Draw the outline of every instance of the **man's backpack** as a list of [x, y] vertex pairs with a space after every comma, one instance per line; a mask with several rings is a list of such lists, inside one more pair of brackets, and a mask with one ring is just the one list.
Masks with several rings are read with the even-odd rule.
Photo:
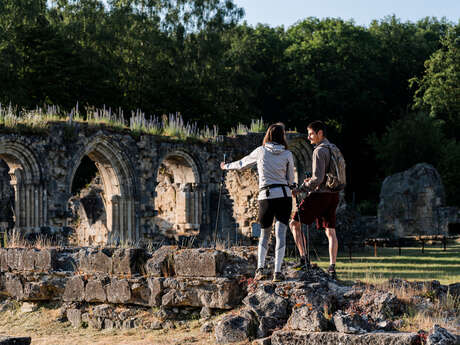
[[344, 189], [346, 185], [346, 165], [345, 160], [341, 152], [336, 145], [330, 143], [323, 145], [328, 148], [330, 153], [330, 159], [329, 166], [326, 171], [326, 180], [325, 184], [327, 188], [334, 192], [338, 192]]

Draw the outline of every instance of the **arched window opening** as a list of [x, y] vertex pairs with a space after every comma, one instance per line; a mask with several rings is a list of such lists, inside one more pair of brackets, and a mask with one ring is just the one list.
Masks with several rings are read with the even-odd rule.
[[75, 173], [71, 188], [72, 196], [69, 201], [69, 208], [72, 214], [69, 224], [75, 231], [75, 234], [72, 243], [76, 245], [100, 245], [108, 243], [108, 235], [109, 231], [107, 226], [106, 197], [104, 191], [104, 185], [95, 162], [85, 155], [82, 159]]
[[162, 162], [158, 170], [155, 202], [155, 208], [157, 212], [155, 219], [155, 227], [161, 234], [168, 237], [189, 236], [198, 235], [200, 228], [202, 210], [201, 209], [202, 198], [197, 171], [192, 159], [184, 154], [176, 153], [167, 156]]
[[0, 159], [0, 231], [6, 231], [13, 228], [15, 224], [15, 195], [13, 186], [11, 184], [11, 178], [9, 174], [10, 169], [7, 164], [4, 160]]

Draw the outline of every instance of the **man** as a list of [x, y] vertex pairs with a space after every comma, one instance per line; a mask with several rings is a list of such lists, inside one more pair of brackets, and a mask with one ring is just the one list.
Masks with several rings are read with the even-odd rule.
[[330, 265], [327, 271], [332, 277], [336, 277], [335, 266], [338, 248], [338, 243], [335, 230], [336, 220], [336, 211], [339, 200], [338, 192], [333, 192], [325, 186], [326, 178], [326, 173], [330, 163], [331, 155], [327, 145], [330, 144], [326, 137], [326, 126], [320, 121], [314, 121], [307, 126], [308, 138], [311, 144], [315, 146], [312, 159], [312, 177], [305, 179], [304, 183], [298, 190], [294, 190], [294, 193], [307, 192], [308, 196], [301, 202], [298, 209], [290, 223], [290, 228], [301, 256], [301, 264], [308, 268], [310, 267], [310, 263], [305, 252], [306, 242], [305, 237], [301, 229], [301, 223], [309, 225], [316, 220], [317, 228], [324, 227], [329, 244], [329, 249]]

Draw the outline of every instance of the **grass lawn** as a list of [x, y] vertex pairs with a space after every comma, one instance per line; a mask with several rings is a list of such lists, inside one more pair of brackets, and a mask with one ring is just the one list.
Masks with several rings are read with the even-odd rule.
[[[359, 280], [370, 283], [379, 283], [392, 278], [398, 278], [410, 280], [438, 280], [442, 284], [448, 284], [460, 282], [460, 243], [456, 242], [450, 242], [447, 246], [447, 250], [445, 252], [439, 243], [432, 245], [426, 244], [423, 255], [420, 247], [408, 248], [402, 248], [402, 255], [399, 256], [398, 248], [378, 248], [378, 257], [374, 257], [374, 249], [369, 247], [365, 248], [354, 249], [351, 263], [349, 258], [348, 249], [338, 253], [336, 269], [338, 274], [338, 278], [343, 281], [352, 281]], [[311, 256], [313, 263], [317, 263], [321, 267], [325, 269], [329, 266], [329, 258], [325, 247], [319, 252], [320, 262], [314, 253]]]

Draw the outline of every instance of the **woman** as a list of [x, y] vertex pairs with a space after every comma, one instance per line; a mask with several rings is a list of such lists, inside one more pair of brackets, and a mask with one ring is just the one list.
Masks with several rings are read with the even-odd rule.
[[284, 125], [277, 123], [270, 126], [265, 135], [262, 146], [255, 149], [252, 153], [238, 161], [230, 163], [221, 162], [221, 168], [225, 170], [238, 169], [243, 169], [257, 164], [257, 168], [259, 177], [259, 193], [258, 197], [259, 205], [259, 215], [258, 219], [262, 229], [258, 247], [258, 267], [256, 271], [255, 279], [257, 280], [265, 278], [264, 274], [265, 260], [268, 247], [268, 242], [274, 218], [276, 219], [275, 228], [276, 241], [275, 256], [275, 263], [273, 279], [275, 282], [285, 280], [281, 272], [281, 267], [285, 252], [286, 232], [292, 208], [292, 195], [289, 186], [294, 182], [294, 166], [292, 153], [288, 150], [285, 135]]

